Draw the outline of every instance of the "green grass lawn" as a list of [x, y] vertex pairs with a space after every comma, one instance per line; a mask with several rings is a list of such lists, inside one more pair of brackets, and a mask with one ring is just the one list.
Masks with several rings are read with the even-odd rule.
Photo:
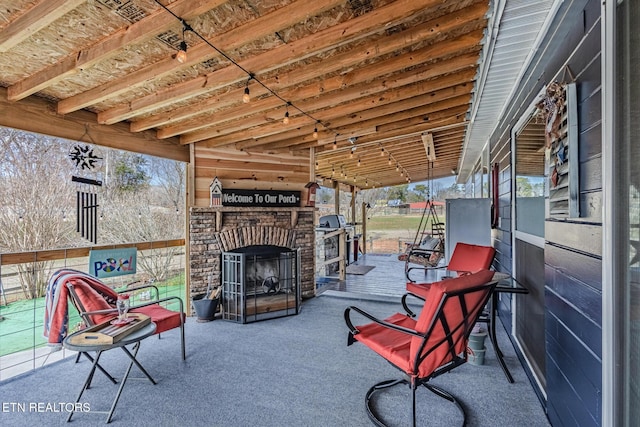
[[[386, 215], [384, 216], [375, 216], [367, 221], [367, 229], [374, 231], [404, 230], [406, 229], [417, 230], [420, 224], [423, 215]], [[444, 218], [439, 218], [440, 222], [444, 223]], [[428, 219], [429, 228], [431, 223], [431, 219]]]
[[375, 216], [367, 221], [367, 230], [371, 231], [405, 230], [408, 229], [416, 230], [420, 223], [421, 215], [388, 215], [384, 216]]

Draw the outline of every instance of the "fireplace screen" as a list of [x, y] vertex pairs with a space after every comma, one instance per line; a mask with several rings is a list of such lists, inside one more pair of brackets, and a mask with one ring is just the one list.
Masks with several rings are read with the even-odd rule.
[[300, 255], [299, 250], [276, 246], [251, 246], [222, 253], [222, 293], [223, 319], [243, 323], [248, 323], [273, 318], [298, 314], [300, 297]]

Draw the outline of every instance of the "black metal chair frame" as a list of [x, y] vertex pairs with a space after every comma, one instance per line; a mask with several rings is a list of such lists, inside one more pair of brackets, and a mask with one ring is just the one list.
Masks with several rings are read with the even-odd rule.
[[[352, 322], [350, 313], [352, 310], [381, 326], [413, 336], [422, 338], [422, 344], [413, 365], [414, 372], [418, 372], [419, 365], [426, 360], [433, 351], [445, 343], [451, 356], [451, 360], [436, 369], [426, 377], [420, 377], [414, 376], [407, 378], [385, 380], [376, 384], [367, 391], [365, 399], [365, 404], [368, 416], [376, 426], [387, 427], [379, 415], [372, 407], [372, 399], [376, 392], [400, 384], [408, 384], [412, 391], [412, 414], [413, 426], [416, 427], [416, 391], [419, 386], [423, 386], [435, 394], [455, 404], [463, 418], [463, 427], [466, 423], [466, 414], [464, 406], [454, 395], [441, 388], [429, 383], [429, 381], [467, 362], [467, 354], [465, 350], [462, 356], [456, 352], [454, 339], [454, 335], [463, 327], [464, 342], [466, 343], [474, 325], [482, 313], [482, 309], [486, 304], [496, 285], [496, 280], [480, 285], [457, 291], [444, 293], [437, 310], [426, 333], [422, 333], [378, 319], [365, 311], [354, 306], [348, 307], [344, 313], [344, 319], [349, 329], [348, 346], [357, 341], [355, 337], [359, 332]], [[463, 321], [456, 325], [449, 325], [445, 316], [444, 309], [449, 298], [458, 298], [463, 315]], [[476, 292], [484, 289], [485, 293], [481, 301], [478, 309], [473, 319], [463, 297], [468, 293]], [[432, 331], [439, 322], [442, 326], [444, 331], [448, 331], [444, 337], [425, 351], [425, 347]], [[389, 361], [393, 366], [402, 371], [402, 369]]]

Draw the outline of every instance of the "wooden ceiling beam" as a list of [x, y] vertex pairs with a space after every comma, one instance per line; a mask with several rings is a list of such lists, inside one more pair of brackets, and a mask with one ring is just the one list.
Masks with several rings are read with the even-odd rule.
[[[67, 77], [112, 57], [119, 53], [124, 46], [148, 40], [169, 29], [176, 26], [177, 22], [175, 18], [161, 8], [137, 22], [123, 28], [88, 47], [67, 55], [54, 64], [47, 67], [10, 86], [8, 92], [9, 100], [19, 100], [45, 88], [53, 85]], [[179, 0], [167, 6], [171, 11], [185, 19], [191, 19], [226, 2], [226, 0]], [[59, 109], [58, 111], [63, 114], [73, 110], [67, 109]]]
[[[66, 113], [90, 106], [119, 95], [143, 84], [149, 80], [157, 79], [175, 72], [181, 68], [188, 68], [210, 58], [219, 57], [219, 53], [203, 42], [189, 48], [189, 53], [187, 61], [180, 65], [172, 56], [128, 74], [125, 78], [119, 78], [63, 100], [58, 103], [58, 112]], [[230, 51], [239, 47], [305, 20], [309, 17], [324, 12], [344, 2], [339, 0], [297, 0], [297, 1], [228, 31], [209, 38], [209, 42], [222, 51]], [[108, 121], [98, 115], [99, 122], [106, 124], [111, 124], [120, 120]]]
[[[382, 140], [408, 134], [418, 133], [431, 131], [435, 128], [442, 126], [446, 126], [456, 124], [460, 124], [465, 122], [464, 118], [456, 117], [452, 118], [448, 118], [423, 124], [411, 126], [403, 129], [391, 131], [383, 134], [382, 133], [364, 137], [362, 138], [367, 140], [364, 142], [369, 142]], [[325, 144], [316, 147], [316, 152], [318, 153], [332, 150], [332, 144]], [[338, 143], [338, 149], [347, 145], [343, 143]]]
[[[362, 126], [376, 126], [395, 121], [396, 117], [402, 117], [403, 111], [399, 113], [391, 113], [384, 115], [375, 115], [370, 119], [366, 117], [363, 121], [358, 120], [358, 116], [354, 114], [344, 113], [344, 119], [340, 119], [330, 122], [334, 131], [341, 134], [344, 132], [351, 132], [360, 137], [358, 130]], [[433, 93], [423, 95], [416, 98], [423, 99], [423, 107], [426, 109], [433, 108], [431, 114], [436, 113], [440, 107], [447, 105], [439, 103], [448, 99], [457, 98], [458, 93], [462, 97], [469, 97], [469, 92], [464, 90], [467, 87], [463, 84], [444, 88], [439, 90], [436, 86]], [[293, 149], [307, 148], [321, 146], [332, 143], [334, 138], [330, 135], [321, 135], [317, 140], [312, 138], [311, 129], [306, 128], [302, 134], [297, 137], [290, 138], [288, 133], [286, 139], [281, 139], [277, 146], [289, 146]], [[410, 114], [412, 109], [417, 113], [421, 110], [414, 110], [421, 107], [413, 107], [411, 98], [406, 98], [393, 103], [397, 110], [407, 110]], [[241, 147], [245, 148], [251, 145], [255, 146], [264, 141], [257, 139], [253, 144], [243, 143], [237, 143], [236, 148]], [[407, 102], [407, 106], [405, 109], [402, 103]], [[449, 76], [443, 79], [450, 79], [454, 76]], [[376, 110], [381, 107], [375, 107], [370, 110]], [[409, 96], [412, 91], [408, 90]], [[432, 120], [438, 118], [434, 116]], [[436, 105], [429, 107], [432, 104]]]
[[[386, 80], [372, 83], [365, 83], [345, 89], [337, 94], [327, 95], [299, 103], [301, 109], [314, 112], [314, 108], [332, 108], [330, 114], [334, 117], [340, 114], [344, 116], [356, 113], [361, 110], [373, 108], [411, 98], [417, 94], [426, 93], [435, 93], [441, 89], [450, 88], [451, 93], [448, 97], [463, 93], [469, 93], [472, 88], [471, 82], [475, 73], [474, 69], [470, 68], [461, 72], [430, 80], [415, 82], [419, 75], [410, 71], [397, 76], [390, 77]], [[206, 140], [211, 146], [228, 144], [241, 140], [261, 137], [260, 127], [250, 128], [257, 125], [281, 120], [284, 115], [284, 107], [268, 115], [252, 119], [244, 118], [235, 122], [236, 128], [230, 128], [241, 135], [224, 135], [224, 128], [207, 128], [181, 136], [181, 143], [185, 144]], [[295, 128], [299, 120], [309, 122], [309, 119], [300, 118], [286, 126], [280, 123], [283, 133]], [[308, 124], [310, 135], [315, 123]], [[333, 135], [329, 135], [326, 139], [333, 142]]]
[[[251, 161], [240, 161], [220, 159], [203, 158], [199, 158], [197, 162], [200, 167], [235, 170], [255, 170], [256, 163]], [[266, 172], [267, 171], [278, 172], [283, 170], [282, 165], [278, 164], [264, 163], [260, 163], [260, 171]], [[305, 162], [304, 166], [288, 165], [286, 172], [291, 173], [303, 172], [308, 171], [308, 166]]]
[[[470, 98], [470, 94], [465, 94], [438, 102], [411, 109], [398, 110], [401, 112], [382, 116], [372, 119], [359, 122], [347, 123], [343, 126], [334, 128], [341, 135], [344, 133], [349, 132], [357, 134], [359, 129], [367, 128], [372, 126], [376, 129], [376, 134], [383, 133], [392, 128], [398, 128], [405, 127], [410, 124], [426, 123], [425, 117], [430, 121], [438, 120], [451, 115], [465, 114], [468, 109]], [[259, 145], [253, 145], [253, 147], [261, 147], [264, 149], [275, 149], [287, 147], [291, 150], [295, 150], [316, 146], [320, 143], [309, 136], [306, 140], [302, 140], [298, 143], [290, 139]], [[250, 148], [246, 142], [236, 144], [235, 147], [239, 149]], [[370, 135], [363, 132], [359, 137]]]
[[[434, 80], [433, 92], [425, 93], [373, 108], [362, 109], [355, 113], [349, 105], [344, 105], [328, 110], [332, 116], [322, 116], [325, 122], [333, 128], [340, 129], [351, 125], [353, 129], [358, 129], [361, 123], [372, 119], [381, 118], [377, 124], [384, 123], [383, 116], [393, 121], [393, 118], [409, 117], [451, 107], [440, 103], [444, 101], [455, 99], [462, 102], [463, 96], [468, 102], [469, 96], [466, 92], [458, 96], [456, 88], [452, 87], [438, 90], [438, 86]], [[247, 148], [264, 144], [278, 142], [280, 146], [306, 144], [310, 147], [318, 144], [318, 140], [312, 137], [313, 125], [308, 125], [287, 132], [286, 139], [278, 135], [244, 140], [235, 143], [235, 148]], [[323, 139], [331, 139], [329, 135], [327, 138], [319, 137], [321, 143]], [[340, 130], [341, 136], [344, 131]], [[418, 107], [423, 110], [416, 110]]]
[[[431, 5], [432, 1], [423, 1], [412, 3], [393, 3], [359, 17], [318, 32], [312, 35], [292, 42], [259, 55], [239, 61], [239, 65], [259, 76], [318, 54], [353, 42], [378, 32], [381, 25], [386, 26], [397, 25], [410, 17], [409, 13], [415, 13], [417, 7], [420, 3], [424, 7]], [[239, 77], [246, 79], [246, 75], [234, 66], [230, 66], [174, 86], [160, 94], [154, 94], [136, 101], [136, 105], [131, 106], [132, 117], [150, 109], [154, 109], [165, 102], [176, 102], [214, 90], [229, 84], [237, 83]], [[179, 120], [199, 115], [208, 108], [216, 110], [239, 103], [245, 88], [237, 88], [199, 103], [197, 108], [186, 106], [169, 113], [163, 113], [132, 122], [132, 132], [170, 124]], [[406, 35], [403, 44], [407, 39], [418, 40], [438, 36], [466, 24], [470, 20], [481, 20], [482, 12], [480, 6], [464, 9], [454, 20], [449, 17], [441, 17], [411, 28], [402, 33]], [[297, 75], [292, 79], [295, 84], [321, 75], [322, 67], [303, 67], [314, 75], [307, 77]], [[291, 96], [281, 92], [288, 86], [273, 79], [264, 83], [268, 86], [274, 85], [282, 96], [289, 98]], [[268, 93], [261, 85], [253, 84], [251, 90], [253, 99]], [[385, 43], [390, 43], [397, 35], [385, 36]], [[244, 106], [246, 111], [251, 106]], [[380, 52], [373, 50], [379, 56]]]
[[[303, 111], [309, 112], [340, 104], [341, 100], [333, 97], [345, 93], [346, 89], [356, 86], [372, 90], [370, 82], [378, 77], [407, 69], [424, 61], [428, 63], [394, 78], [404, 77], [409, 81], [419, 81], [477, 66], [477, 54], [464, 54], [449, 58], [453, 54], [457, 53], [460, 45], [450, 49], [436, 49], [432, 46], [385, 60], [336, 76], [319, 81], [315, 80], [310, 84], [299, 86], [303, 82], [318, 78], [329, 71], [324, 67], [309, 67], [315, 72], [310, 76], [308, 70], [294, 71], [290, 73], [298, 78], [298, 87], [280, 92], [281, 97], [287, 99]], [[235, 130], [265, 123], [263, 117], [256, 114], [283, 107], [282, 101], [275, 97], [257, 99], [249, 105], [237, 103], [241, 98], [240, 89], [232, 92], [237, 92], [217, 98], [221, 103], [216, 113], [197, 117], [187, 122], [164, 128], [159, 130], [158, 137], [168, 137], [195, 131], [234, 120], [243, 124]], [[342, 68], [351, 68], [360, 61], [342, 63]], [[379, 85], [380, 91], [392, 87], [382, 80]], [[464, 49], [477, 47], [477, 40], [466, 45]], [[229, 104], [230, 99], [237, 105], [225, 109], [221, 107]], [[301, 114], [293, 108], [290, 112], [292, 118]], [[396, 81], [388, 84], [402, 84]], [[385, 49], [372, 49], [379, 52]], [[249, 119], [253, 114], [254, 120]], [[351, 60], [347, 54], [347, 61]], [[327, 100], [323, 104], [322, 99]]]
[[97, 124], [95, 114], [87, 111], [80, 111], [64, 116], [56, 113], [53, 105], [40, 98], [32, 97], [16, 102], [9, 102], [6, 98], [6, 88], [0, 88], [0, 125], [13, 128], [97, 145], [185, 162], [189, 162], [189, 148], [176, 143], [178, 138], [159, 140], [155, 137], [155, 133], [150, 131], [136, 134], [130, 133], [127, 126], [123, 124], [108, 126]]
[[0, 32], [0, 52], [6, 52], [24, 40], [40, 31], [58, 19], [86, 2], [86, 0], [41, 0], [36, 3], [28, 10], [7, 24]]

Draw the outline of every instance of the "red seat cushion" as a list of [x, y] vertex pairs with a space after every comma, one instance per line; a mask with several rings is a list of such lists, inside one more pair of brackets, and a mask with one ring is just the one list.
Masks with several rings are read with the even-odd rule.
[[[411, 340], [411, 336], [407, 334], [387, 328], [375, 323], [356, 327], [361, 332], [356, 334], [355, 338], [405, 372], [411, 372], [409, 365], [409, 355]], [[416, 321], [405, 314], [397, 313], [384, 320], [395, 325], [413, 329], [415, 328]]]
[[141, 307], [132, 310], [132, 312], [141, 313], [149, 316], [156, 325], [156, 333], [161, 333], [180, 326], [181, 322], [180, 313], [165, 308], [157, 304]]

